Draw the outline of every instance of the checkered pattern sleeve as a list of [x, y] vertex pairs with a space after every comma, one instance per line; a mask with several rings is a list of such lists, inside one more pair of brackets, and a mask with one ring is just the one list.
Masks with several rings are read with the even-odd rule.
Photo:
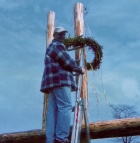
[[52, 46], [54, 47], [47, 50], [49, 50], [47, 54], [62, 66], [64, 69], [69, 71], [72, 72], [82, 73], [82, 71], [81, 67], [79, 67], [75, 61], [70, 57], [66, 50], [65, 46], [62, 44], [58, 45]]

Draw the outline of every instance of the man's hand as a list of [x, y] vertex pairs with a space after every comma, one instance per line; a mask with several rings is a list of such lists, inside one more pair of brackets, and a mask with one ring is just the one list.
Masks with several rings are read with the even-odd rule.
[[85, 69], [83, 67], [82, 69], [82, 74], [86, 73], [85, 72]]

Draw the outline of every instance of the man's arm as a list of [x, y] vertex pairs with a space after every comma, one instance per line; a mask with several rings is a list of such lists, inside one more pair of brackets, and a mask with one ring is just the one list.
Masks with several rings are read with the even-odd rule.
[[61, 65], [64, 69], [69, 71], [72, 72], [82, 73], [80, 74], [84, 73], [83, 72], [82, 68], [78, 66], [76, 62], [72, 59], [66, 51], [65, 47], [62, 45], [57, 45], [55, 46], [47, 52], [48, 55]]

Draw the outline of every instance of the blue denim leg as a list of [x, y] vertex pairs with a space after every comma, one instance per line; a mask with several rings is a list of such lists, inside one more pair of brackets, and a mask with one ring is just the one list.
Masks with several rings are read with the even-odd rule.
[[56, 99], [53, 93], [53, 91], [51, 91], [49, 95], [48, 102], [48, 108], [46, 122], [46, 143], [53, 143], [54, 141], [55, 132], [56, 124], [57, 110]]
[[63, 141], [63, 142], [67, 141], [69, 134], [70, 125], [71, 113], [72, 106], [71, 101], [71, 88], [67, 86], [63, 86], [63, 87], [54, 88], [53, 91], [52, 89], [49, 96], [48, 107], [46, 129], [46, 143], [53, 143], [53, 139], [55, 138], [56, 140]]
[[65, 142], [67, 141], [69, 135], [70, 125], [72, 105], [71, 100], [71, 88], [67, 86], [66, 86], [64, 87], [63, 87], [55, 89], [54, 93], [55, 93], [57, 101], [58, 113], [57, 119], [56, 130], [56, 140], [62, 141]]

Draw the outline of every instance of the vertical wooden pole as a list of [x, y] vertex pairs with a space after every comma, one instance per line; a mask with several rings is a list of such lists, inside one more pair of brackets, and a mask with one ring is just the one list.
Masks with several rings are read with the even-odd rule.
[[[74, 12], [74, 24], [75, 36], [80, 36], [84, 34], [84, 23], [83, 8], [83, 4], [81, 3], [77, 3], [76, 5], [75, 3]], [[77, 61], [80, 57], [81, 50], [76, 50], [75, 53], [75, 58]], [[76, 82], [78, 82], [78, 80], [76, 77]]]
[[[74, 15], [75, 31], [75, 36], [79, 36], [83, 35], [84, 37], [84, 7], [82, 3], [77, 3], [75, 6], [74, 11]], [[87, 86], [87, 70], [85, 66], [85, 74], [83, 75], [82, 90], [82, 94], [81, 96], [86, 99], [86, 107], [88, 104], [87, 100], [88, 101]], [[77, 50], [75, 54], [75, 58], [78, 59], [79, 59], [80, 55], [80, 50]], [[84, 50], [84, 57], [86, 63], [86, 53]]]
[[75, 35], [78, 36], [85, 34], [84, 33], [84, 19], [83, 10], [84, 12], [83, 4], [81, 3], [77, 3], [76, 5], [75, 3], [74, 12], [74, 17], [75, 31]]
[[[47, 29], [46, 44], [46, 48], [47, 48], [49, 44], [50, 44], [53, 38], [53, 33], [55, 25], [55, 13], [51, 11], [48, 13], [47, 22]], [[48, 99], [49, 95], [48, 94], [44, 94], [43, 110], [43, 114], [42, 125], [42, 129], [46, 129], [46, 116], [48, 103]]]
[[46, 39], [47, 43], [46, 42], [46, 47], [48, 47], [51, 42], [53, 38], [53, 34], [55, 25], [55, 13], [52, 11], [51, 10], [48, 14], [48, 18], [47, 29], [47, 35]]

